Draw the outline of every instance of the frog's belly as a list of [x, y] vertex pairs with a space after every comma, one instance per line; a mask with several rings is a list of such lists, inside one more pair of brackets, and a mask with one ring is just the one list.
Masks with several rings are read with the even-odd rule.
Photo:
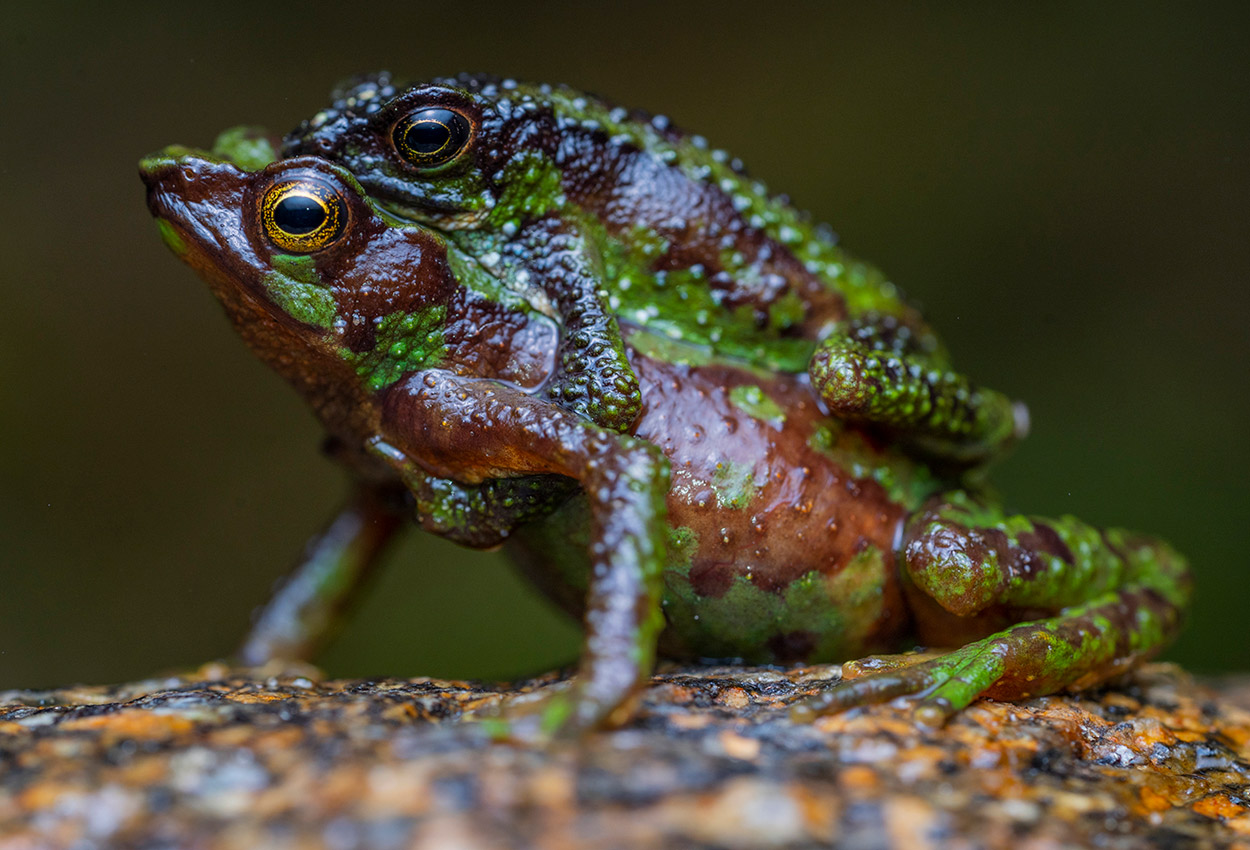
[[726, 365], [680, 366], [636, 355], [632, 360], [644, 390], [644, 408], [634, 433], [661, 447], [672, 465], [672, 486], [668, 500], [669, 520], [673, 528], [663, 607], [669, 624], [660, 647], [669, 656], [740, 657], [754, 661], [837, 660], [895, 646], [908, 623], [895, 567], [896, 541], [907, 509], [874, 480], [854, 477], [843, 465], [854, 463], [861, 474], [885, 459], [859, 432], [851, 433], [822, 414], [804, 381], [791, 375], [761, 376]]
[[[897, 647], [909, 624], [894, 562], [897, 540], [912, 492], [924, 484], [904, 480], [913, 466], [890, 447], [875, 447], [865, 436], [823, 416], [803, 380], [789, 375], [763, 376], [727, 365], [682, 366], [630, 353], [643, 390], [643, 409], [633, 433], [659, 446], [672, 464], [672, 487], [667, 501], [671, 530], [663, 603], [667, 626], [660, 640], [660, 654], [675, 658], [741, 658], [752, 662], [841, 660]], [[525, 528], [509, 546], [529, 578], [566, 609], [580, 615], [589, 565], [586, 530], [589, 518], [584, 498], [576, 498], [550, 518]], [[885, 469], [891, 492], [876, 481]]]

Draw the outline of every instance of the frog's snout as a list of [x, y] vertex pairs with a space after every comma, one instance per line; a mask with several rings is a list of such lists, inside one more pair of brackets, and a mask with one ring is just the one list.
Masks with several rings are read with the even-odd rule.
[[147, 188], [147, 201], [150, 212], [157, 220], [165, 241], [180, 255], [184, 253], [186, 236], [192, 241], [212, 245], [221, 244], [221, 230], [227, 226], [231, 217], [229, 210], [234, 209], [236, 218], [245, 176], [237, 167], [219, 160], [204, 157], [197, 151], [180, 147], [171, 147], [145, 157], [139, 162], [139, 174]]
[[231, 166], [203, 158], [184, 148], [172, 147], [145, 157], [139, 162], [139, 173], [148, 190], [148, 205], [154, 215], [161, 217], [178, 201], [186, 203], [206, 200], [213, 193], [213, 178], [218, 172], [225, 171], [239, 172]]

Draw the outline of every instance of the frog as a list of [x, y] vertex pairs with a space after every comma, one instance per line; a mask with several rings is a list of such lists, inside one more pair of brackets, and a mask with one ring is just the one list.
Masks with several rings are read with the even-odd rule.
[[536, 288], [551, 300], [563, 322], [559, 372], [547, 389], [555, 401], [605, 427], [625, 432], [640, 410], [637, 379], [630, 367], [616, 319], [624, 314], [653, 327], [666, 320], [668, 334], [726, 353], [771, 358], [806, 356], [809, 378], [831, 413], [882, 429], [939, 462], [972, 467], [1000, 454], [1028, 432], [1028, 408], [952, 369], [945, 346], [885, 274], [842, 249], [832, 232], [749, 176], [740, 160], [677, 127], [668, 117], [628, 109], [569, 87], [527, 83], [483, 74], [464, 74], [401, 86], [388, 71], [352, 77], [335, 87], [329, 105], [284, 136], [282, 156], [315, 155], [343, 164], [390, 213], [434, 227], [512, 288]]
[[[173, 146], [141, 161], [148, 203], [164, 243], [205, 280], [244, 341], [306, 400], [327, 431], [329, 452], [352, 474], [352, 494], [260, 613], [239, 654], [251, 660], [304, 656], [324, 645], [390, 545], [413, 524], [467, 546], [502, 548], [545, 595], [583, 621], [586, 636], [572, 684], [532, 704], [520, 699], [501, 715], [505, 734], [585, 734], [629, 721], [658, 657], [782, 665], [853, 661], [821, 697], [794, 706], [798, 720], [901, 699], [920, 723], [939, 724], [980, 697], [1021, 699], [1105, 682], [1162, 650], [1179, 630], [1192, 591], [1188, 564], [1181, 554], [1157, 538], [1117, 528], [1099, 529], [1072, 517], [1044, 518], [1009, 513], [973, 468], [941, 460], [882, 424], [832, 410], [808, 366], [830, 337], [824, 321], [778, 326], [722, 322], [715, 340], [700, 314], [615, 308], [616, 329], [640, 398], [637, 415], [623, 432], [549, 394], [561, 374], [566, 317], [540, 287], [515, 286], [442, 230], [394, 211], [339, 162], [306, 153], [282, 158], [260, 131], [230, 131], [209, 151]], [[950, 648], [900, 661], [878, 655], [917, 646]], [[608, 277], [610, 296], [629, 290], [620, 277]], [[738, 309], [722, 303], [714, 314], [721, 320]]]

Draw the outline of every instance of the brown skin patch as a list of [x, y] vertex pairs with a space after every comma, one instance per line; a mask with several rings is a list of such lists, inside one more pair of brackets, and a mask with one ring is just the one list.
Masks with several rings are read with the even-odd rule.
[[[688, 576], [697, 594], [714, 598], [723, 595], [738, 577], [746, 577], [760, 590], [781, 593], [810, 571], [834, 577], [870, 545], [883, 553], [886, 563], [881, 622], [865, 626], [872, 644], [886, 646], [906, 629], [908, 618], [895, 565], [894, 538], [907, 512], [874, 481], [857, 479], [807, 443], [815, 429], [827, 423], [802, 377], [780, 374], [767, 378], [727, 365], [684, 366], [651, 359], [631, 350], [631, 361], [643, 388], [643, 410], [633, 433], [661, 447], [671, 464], [672, 484], [667, 502], [671, 526], [692, 528], [700, 541]], [[730, 391], [741, 386], [758, 386], [786, 415], [784, 429], [749, 415], [730, 402]], [[725, 467], [752, 481], [751, 495], [740, 508], [726, 508], [716, 497]]]
[[728, 592], [735, 578], [739, 573], [734, 564], [729, 562], [701, 561], [692, 566], [688, 577], [692, 588], [701, 596], [712, 598], [718, 598]]

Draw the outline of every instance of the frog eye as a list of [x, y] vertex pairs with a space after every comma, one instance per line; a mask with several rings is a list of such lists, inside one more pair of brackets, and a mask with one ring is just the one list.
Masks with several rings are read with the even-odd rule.
[[267, 190], [261, 204], [261, 219], [266, 235], [278, 248], [291, 253], [310, 253], [320, 250], [338, 239], [344, 231], [348, 216], [347, 206], [338, 189], [329, 182], [305, 176], [300, 178], [276, 183]]
[[458, 112], [444, 107], [430, 107], [416, 110], [403, 117], [395, 126], [392, 132], [392, 141], [402, 157], [411, 164], [420, 168], [431, 168], [443, 165], [453, 160], [464, 150], [471, 136], [471, 122]]

